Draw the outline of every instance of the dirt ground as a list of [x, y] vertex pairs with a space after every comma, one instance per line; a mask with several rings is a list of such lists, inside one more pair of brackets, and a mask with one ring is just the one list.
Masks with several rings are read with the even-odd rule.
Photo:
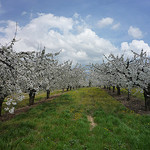
[[111, 91], [105, 89], [110, 95], [120, 102], [129, 109], [134, 111], [134, 112], [143, 115], [141, 114], [146, 114], [150, 115], [150, 111], [145, 111], [145, 101], [142, 100], [132, 96], [131, 97], [129, 101], [127, 101], [127, 95], [123, 93], [120, 94], [122, 95], [117, 95], [116, 90], [114, 93]]
[[87, 118], [90, 123], [90, 131], [92, 131], [92, 129], [96, 126], [98, 125], [94, 122], [94, 118], [90, 115], [88, 115]]

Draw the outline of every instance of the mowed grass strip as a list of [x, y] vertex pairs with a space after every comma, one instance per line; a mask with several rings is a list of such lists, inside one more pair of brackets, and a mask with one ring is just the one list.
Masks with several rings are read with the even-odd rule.
[[[29, 105], [29, 94], [25, 93], [23, 94], [24, 98], [22, 101], [18, 102], [16, 106], [15, 105], [15, 109], [21, 108]], [[38, 91], [40, 92], [36, 93], [34, 102], [36, 103], [37, 102], [41, 100], [46, 99], [46, 91]], [[50, 96], [54, 96], [53, 95], [64, 93], [63, 92], [62, 90], [54, 90], [56, 91], [52, 91], [50, 94]], [[2, 115], [6, 113], [8, 113], [3, 109], [7, 107], [8, 106], [4, 103], [8, 100], [4, 100], [4, 102], [2, 106]]]
[[[107, 94], [104, 90], [97, 88], [82, 88], [82, 89], [71, 91], [49, 102], [41, 104], [33, 108], [26, 113], [21, 114], [17, 116], [13, 119], [5, 122], [0, 122], [0, 150], [25, 150], [29, 149], [34, 150], [139, 150], [149, 150], [150, 146], [150, 116], [146, 115], [139, 115], [129, 110], [113, 98]], [[91, 130], [90, 123], [87, 118], [89, 115], [93, 117], [96, 126]]]

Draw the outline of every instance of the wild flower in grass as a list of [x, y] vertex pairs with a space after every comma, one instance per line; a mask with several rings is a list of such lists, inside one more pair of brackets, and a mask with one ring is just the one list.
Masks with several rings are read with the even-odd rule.
[[106, 128], [103, 128], [107, 131], [110, 131]]
[[122, 112], [125, 113], [127, 112], [123, 110]]
[[70, 113], [71, 113], [75, 110], [73, 109], [74, 108], [70, 109]]
[[75, 112], [74, 119], [75, 120], [77, 120], [81, 118], [82, 116], [82, 114], [77, 112], [76, 114]]
[[130, 113], [134, 114], [135, 112], [133, 110], [127, 109], [128, 110], [123, 110], [120, 112], [125, 113]]

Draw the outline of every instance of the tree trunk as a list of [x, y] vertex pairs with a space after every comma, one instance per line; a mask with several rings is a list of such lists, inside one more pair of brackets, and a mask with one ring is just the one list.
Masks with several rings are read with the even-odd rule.
[[91, 87], [91, 81], [89, 81], [89, 87]]
[[35, 96], [35, 91], [33, 94], [32, 105], [34, 104]]
[[4, 98], [2, 97], [0, 97], [0, 117], [2, 113], [2, 105], [4, 101]]
[[70, 85], [70, 90], [71, 92], [72, 88]]
[[46, 90], [47, 92], [47, 99], [49, 99], [50, 95], [50, 90]]
[[144, 89], [144, 93], [145, 103], [145, 109], [146, 111], [150, 111], [150, 84], [149, 84], [147, 89]]
[[129, 102], [130, 98], [131, 93], [129, 89], [128, 91], [128, 95], [127, 99]]
[[33, 90], [30, 90], [29, 95], [29, 106], [34, 104], [35, 94], [36, 90], [35, 89], [31, 89]]
[[108, 89], [109, 89], [110, 92], [111, 88], [110, 85]]
[[64, 88], [62, 90], [64, 93]]
[[106, 86], [104, 86], [104, 89], [106, 89]]
[[122, 94], [120, 92], [120, 88], [117, 84], [117, 95], [118, 95]]
[[113, 94], [115, 91], [115, 86], [113, 86]]

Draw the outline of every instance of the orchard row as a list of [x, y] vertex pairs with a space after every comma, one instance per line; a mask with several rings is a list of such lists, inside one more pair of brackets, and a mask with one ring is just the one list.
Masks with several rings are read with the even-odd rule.
[[145, 100], [145, 108], [146, 110], [150, 110], [150, 59], [143, 50], [142, 50], [140, 54], [136, 53], [132, 51], [133, 55], [133, 57], [129, 58], [125, 58], [127, 57], [123, 55], [119, 56], [115, 56], [112, 54], [110, 54], [107, 58], [105, 55], [106, 62], [102, 61], [104, 62], [101, 64], [93, 64], [91, 67], [91, 78], [92, 82], [98, 85], [101, 85], [110, 87], [112, 86], [114, 90], [116, 86], [117, 90], [117, 93], [120, 94], [120, 88], [123, 88], [127, 90], [128, 92], [128, 100], [130, 99], [131, 89], [133, 88], [142, 89], [143, 91], [144, 96]]
[[42, 90], [48, 91], [47, 92], [47, 98], [49, 98], [50, 92], [51, 90], [58, 89], [66, 89], [75, 87], [84, 86], [86, 83], [86, 78], [85, 69], [79, 65], [78, 64], [73, 67], [72, 66], [72, 62], [70, 61], [66, 61], [62, 63], [61, 63], [57, 60], [57, 56], [61, 52], [55, 53], [45, 53], [45, 47], [42, 51], [36, 52], [35, 51], [29, 52], [16, 52], [13, 50], [13, 46], [15, 42], [15, 38], [14, 38], [11, 43], [5, 46], [1, 46], [0, 49], [0, 116], [1, 114], [3, 101], [6, 100], [7, 108], [6, 106], [5, 110], [11, 112], [9, 113], [14, 113], [15, 106], [18, 102], [19, 101], [23, 100], [23, 96], [22, 93], [24, 92], [28, 92], [29, 94], [29, 105], [33, 105], [36, 92]]
[[101, 64], [92, 64], [90, 67], [90, 71], [88, 74], [85, 68], [78, 64], [73, 67], [71, 61], [66, 61], [61, 63], [57, 60], [57, 56], [61, 53], [45, 53], [45, 48], [40, 51], [21, 52], [17, 52], [13, 50], [13, 46], [15, 42], [15, 37], [10, 44], [0, 47], [0, 114], [1, 116], [2, 106], [5, 99], [7, 107], [4, 109], [10, 113], [14, 113], [15, 106], [18, 102], [23, 100], [23, 94], [28, 92], [29, 96], [29, 105], [33, 105], [36, 92], [43, 90], [47, 91], [47, 97], [48, 99], [51, 91], [57, 89], [69, 89], [77, 87], [86, 86], [89, 84], [89, 86], [102, 86], [113, 87], [113, 90], [116, 86], [119, 95], [120, 93], [120, 88], [125, 88], [128, 92], [128, 100], [130, 99], [130, 95], [132, 87], [138, 87], [143, 90], [144, 95], [145, 99], [145, 106], [146, 110], [150, 110], [150, 59], [142, 49], [140, 54], [133, 52], [133, 58], [125, 58], [124, 54], [120, 56], [115, 56], [111, 54], [107, 57], [105, 56], [106, 61]]

